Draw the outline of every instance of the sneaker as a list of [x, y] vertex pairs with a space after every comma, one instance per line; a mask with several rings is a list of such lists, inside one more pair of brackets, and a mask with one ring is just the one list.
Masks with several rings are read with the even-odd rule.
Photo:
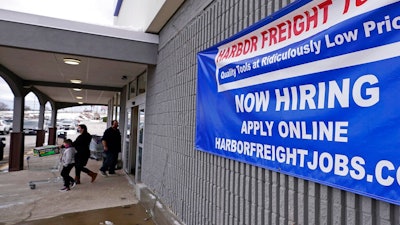
[[66, 192], [71, 190], [69, 189], [71, 188], [67, 187], [64, 186], [63, 188], [58, 191], [62, 192]]
[[99, 170], [101, 171], [99, 171], [100, 173], [103, 177], [107, 177], [108, 176], [106, 172], [104, 171]]
[[71, 188], [69, 189], [73, 189], [76, 185], [76, 182], [72, 182], [71, 184]]

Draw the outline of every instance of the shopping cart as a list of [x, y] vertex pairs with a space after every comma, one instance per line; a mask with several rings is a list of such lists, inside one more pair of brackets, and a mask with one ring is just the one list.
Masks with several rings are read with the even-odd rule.
[[[46, 179], [29, 181], [28, 185], [29, 185], [30, 189], [35, 189], [37, 184], [44, 183], [55, 183], [61, 181], [63, 177], [59, 177], [61, 165], [60, 158], [60, 150], [53, 148], [44, 148], [45, 150], [40, 152], [35, 149], [33, 149], [34, 154], [26, 157], [27, 163], [27, 169], [33, 171], [46, 171], [50, 172], [49, 177]], [[39, 149], [42, 150], [44, 149]]]

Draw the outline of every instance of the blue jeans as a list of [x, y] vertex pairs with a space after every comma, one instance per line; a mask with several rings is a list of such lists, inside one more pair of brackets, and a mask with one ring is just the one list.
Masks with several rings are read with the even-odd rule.
[[101, 169], [100, 167], [100, 171], [106, 172], [107, 170], [111, 174], [115, 173], [115, 170], [117, 162], [118, 156], [118, 152], [114, 152], [109, 150], [107, 151], [105, 151], [103, 155], [103, 163]]

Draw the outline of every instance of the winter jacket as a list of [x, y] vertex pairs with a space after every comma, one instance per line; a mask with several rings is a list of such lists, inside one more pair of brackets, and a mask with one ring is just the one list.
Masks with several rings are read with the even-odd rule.
[[75, 163], [75, 159], [76, 149], [73, 147], [67, 147], [63, 152], [63, 154], [61, 160], [63, 166], [65, 167], [71, 164]]

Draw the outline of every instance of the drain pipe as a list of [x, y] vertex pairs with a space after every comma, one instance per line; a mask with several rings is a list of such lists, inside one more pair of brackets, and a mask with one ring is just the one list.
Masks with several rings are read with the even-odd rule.
[[118, 17], [119, 15], [120, 10], [123, 2], [123, 0], [118, 0], [116, 6], [114, 13], [114, 17]]

